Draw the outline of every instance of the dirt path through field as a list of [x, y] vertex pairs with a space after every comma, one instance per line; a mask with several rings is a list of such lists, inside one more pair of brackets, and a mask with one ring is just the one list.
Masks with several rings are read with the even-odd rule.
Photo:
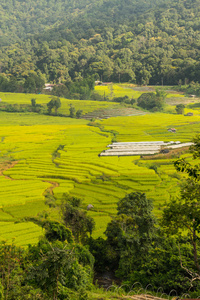
[[43, 182], [47, 182], [51, 184], [51, 186], [44, 191], [52, 195], [54, 194], [53, 191], [56, 187], [59, 187], [59, 183], [58, 182], [54, 182], [46, 180], [43, 180]]
[[8, 162], [0, 163], [0, 176], [4, 176], [5, 178], [11, 180], [15, 180], [9, 176], [3, 174], [3, 172], [14, 167], [18, 162], [19, 161], [14, 161], [10, 162], [10, 161]]

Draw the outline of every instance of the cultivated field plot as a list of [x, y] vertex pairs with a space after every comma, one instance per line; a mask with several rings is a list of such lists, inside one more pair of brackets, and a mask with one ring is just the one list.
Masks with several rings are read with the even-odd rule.
[[[150, 114], [139, 116], [129, 117], [127, 120], [127, 117], [123, 117], [111, 118], [106, 120], [102, 120], [101, 123], [107, 130], [113, 130], [119, 133], [117, 137], [118, 142], [128, 142], [132, 141], [136, 142], [145, 141], [164, 141], [166, 142], [175, 140], [182, 142], [190, 142], [192, 137], [196, 134], [200, 133], [200, 116], [197, 110], [195, 116], [189, 117], [182, 115], [159, 113]], [[175, 133], [167, 131], [170, 128], [175, 128], [176, 132]]]
[[[60, 219], [59, 209], [47, 201], [46, 195], [53, 193], [56, 198], [57, 203], [61, 203], [64, 193], [82, 198], [83, 202], [82, 208], [86, 209], [88, 204], [93, 204], [94, 209], [88, 213], [95, 218], [96, 226], [94, 237], [102, 236], [112, 215], [116, 213], [117, 202], [128, 193], [135, 191], [145, 192], [154, 202], [154, 210], [157, 215], [161, 215], [162, 207], [172, 196], [178, 196], [180, 180], [182, 176], [177, 174], [173, 166], [173, 158], [156, 160], [142, 160], [140, 156], [128, 157], [99, 157], [99, 155], [113, 139], [113, 135], [110, 131], [118, 133], [115, 138], [120, 142], [161, 141], [172, 141], [189, 142], [194, 133], [200, 133], [200, 120], [198, 108], [192, 117], [187, 117], [180, 115], [159, 113], [126, 117], [115, 117], [97, 122], [107, 131], [101, 131], [98, 127], [88, 126], [88, 121], [83, 119], [79, 120], [68, 118], [45, 116], [32, 113], [0, 113], [0, 162], [1, 168], [0, 185], [1, 189], [0, 196], [0, 219], [2, 223], [0, 237], [6, 239], [18, 238], [18, 244], [25, 245], [36, 242], [41, 233], [41, 228], [30, 222], [25, 222], [26, 217], [44, 216], [48, 214], [55, 219]], [[24, 228], [33, 228], [25, 238], [17, 234], [18, 230], [17, 223]], [[176, 133], [171, 133], [166, 130], [172, 127], [177, 129]], [[88, 101], [81, 101], [81, 105], [87, 105]], [[8, 226], [10, 231], [3, 229], [3, 225]], [[29, 95], [30, 99], [36, 95]], [[43, 97], [41, 94], [36, 97]]]
[[[156, 88], [160, 89], [163, 87], [157, 86], [159, 87], [154, 86], [150, 87], [142, 86], [144, 87], [139, 87], [133, 84], [129, 84], [125, 83], [123, 84], [112, 84], [96, 86], [94, 90], [100, 94], [100, 95], [105, 96], [111, 99], [114, 97], [120, 97], [127, 96], [131, 98], [137, 99], [143, 93], [155, 92]], [[184, 96], [183, 93], [178, 92], [170, 90], [167, 90], [167, 103], [171, 105], [175, 105], [180, 103], [187, 104], [191, 102], [196, 102], [197, 99], [192, 99]]]
[[112, 117], [123, 116], [131, 116], [144, 115], [148, 113], [131, 107], [121, 107], [119, 108], [109, 108], [101, 110], [95, 110], [92, 112], [88, 113], [83, 116], [84, 119], [90, 119], [88, 120], [95, 119], [107, 119]]
[[38, 236], [42, 236], [43, 232], [41, 228], [41, 227], [38, 226], [31, 222], [18, 223], [10, 222], [0, 222], [1, 231], [0, 234], [0, 239], [7, 242], [7, 243], [11, 243], [13, 242], [18, 246], [22, 246], [26, 247], [28, 244], [35, 243], [38, 241]]
[[[101, 102], [97, 101], [93, 101], [87, 100], [89, 101], [77, 100], [70, 100], [63, 98], [61, 98], [61, 106], [58, 110], [58, 114], [59, 113], [66, 115], [69, 115], [69, 111], [70, 105], [71, 103], [75, 108], [77, 110], [79, 109], [83, 111], [83, 115], [87, 113], [92, 112], [95, 110], [98, 110], [110, 108], [117, 108], [121, 106], [118, 103], [102, 101]], [[18, 93], [13, 95], [13, 93], [6, 93], [0, 92], [0, 97], [2, 100], [2, 102], [5, 102], [9, 104], [31, 104], [31, 99], [34, 98], [36, 99], [36, 103], [42, 105], [46, 108], [46, 105], [50, 100], [52, 96], [48, 95], [44, 95], [22, 94]]]
[[142, 91], [138, 91], [134, 89], [134, 85], [122, 84], [110, 84], [106, 85], [98, 86], [95, 87], [95, 91], [99, 93], [100, 95], [105, 96], [111, 99], [114, 97], [118, 97], [129, 96], [127, 97], [132, 98], [136, 99], [143, 93]]

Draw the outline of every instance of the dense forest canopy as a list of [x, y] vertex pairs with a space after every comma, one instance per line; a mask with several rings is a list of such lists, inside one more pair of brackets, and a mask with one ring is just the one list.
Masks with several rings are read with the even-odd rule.
[[129, 82], [140, 84], [180, 84], [199, 80], [200, 32], [200, 1], [183, 0], [169, 1], [139, 1], [135, 0], [79, 1], [12, 1], [2, 1], [0, 8], [1, 20], [0, 50], [1, 72], [3, 76], [10, 77], [14, 76], [18, 82], [24, 82], [31, 71], [47, 81], [57, 83], [63, 82], [77, 81], [87, 76], [93, 76], [104, 81]]
[[101, 16], [109, 22], [115, 24], [124, 23], [124, 16], [127, 15], [127, 21], [133, 13], [133, 15], [141, 13], [150, 8], [153, 7], [160, 2], [159, 0], [155, 1], [150, 0], [143, 2], [137, 0], [119, 1], [108, 1], [84, 0], [80, 1], [74, 0], [56, 1], [58, 0], [42, 1], [33, 1], [29, 0], [23, 1], [17, 0], [15, 1], [10, 0], [6, 1], [1, 1], [0, 7], [1, 25], [1, 42], [4, 44], [27, 37], [29, 35], [42, 32], [50, 28], [55, 27], [64, 23], [70, 24], [71, 20], [76, 20], [80, 18], [86, 19], [89, 17], [93, 19], [95, 18], [99, 21]]

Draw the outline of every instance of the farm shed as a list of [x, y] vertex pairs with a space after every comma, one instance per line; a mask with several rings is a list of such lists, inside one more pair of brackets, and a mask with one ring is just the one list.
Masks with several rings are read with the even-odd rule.
[[52, 91], [54, 86], [55, 86], [55, 84], [51, 84], [47, 83], [46, 82], [44, 90], [48, 91]]
[[168, 132], [176, 133], [176, 129], [174, 128], [170, 128], [169, 127]]

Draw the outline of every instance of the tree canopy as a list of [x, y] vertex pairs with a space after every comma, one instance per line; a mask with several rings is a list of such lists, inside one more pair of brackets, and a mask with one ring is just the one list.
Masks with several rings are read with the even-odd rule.
[[[0, 90], [5, 90], [6, 80], [16, 79], [11, 85], [10, 89], [20, 90], [25, 84], [25, 88], [35, 89], [35, 76], [29, 76], [30, 72], [42, 77], [46, 82], [65, 83], [73, 94], [81, 93], [88, 97], [88, 89], [79, 84], [79, 91], [70, 82], [81, 82], [86, 76], [94, 76], [96, 80], [120, 82], [131, 82], [141, 84], [155, 84], [174, 85], [180, 83], [187, 83], [199, 81], [200, 32], [199, 28], [200, 10], [198, 1], [166, 0], [151, 0], [145, 1], [131, 0], [123, 2], [118, 0], [99, 1], [95, 0], [67, 1], [33, 1], [27, 0], [21, 5], [19, 0], [13, 1], [1, 2], [1, 44], [0, 50], [1, 70], [3, 76], [0, 80]], [[64, 86], [60, 92], [59, 96], [67, 91]], [[55, 11], [53, 15], [49, 12]], [[14, 22], [9, 22], [10, 18]]]

